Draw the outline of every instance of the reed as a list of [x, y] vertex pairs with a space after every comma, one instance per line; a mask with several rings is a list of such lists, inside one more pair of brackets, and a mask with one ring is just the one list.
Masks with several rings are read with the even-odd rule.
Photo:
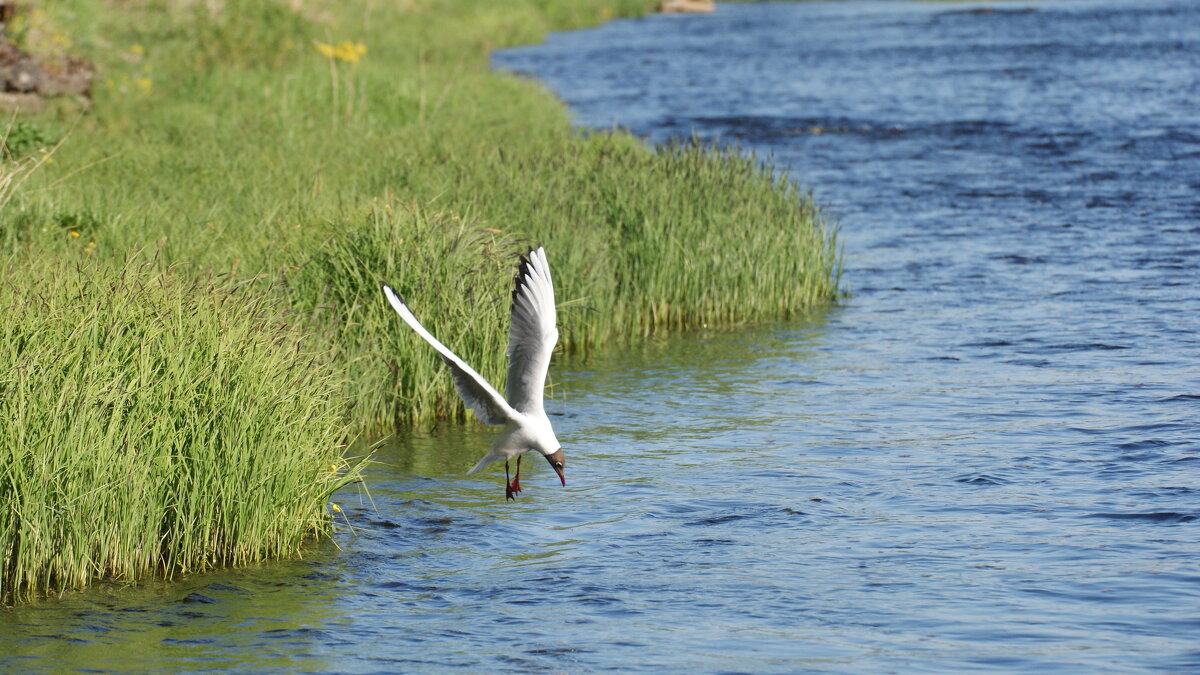
[[338, 394], [340, 377], [319, 344], [283, 321], [271, 294], [216, 278], [197, 281], [189, 274], [134, 264], [123, 267], [86, 261], [47, 261], [38, 267], [6, 265], [0, 276], [0, 456], [0, 600], [7, 602], [83, 585], [93, 579], [132, 580], [151, 573], [169, 576], [298, 552], [304, 539], [329, 531], [326, 502], [333, 491], [355, 479], [360, 471], [342, 456], [348, 430]]

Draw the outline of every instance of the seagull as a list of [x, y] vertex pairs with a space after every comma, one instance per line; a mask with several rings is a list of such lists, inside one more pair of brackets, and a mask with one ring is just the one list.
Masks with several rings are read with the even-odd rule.
[[[543, 391], [551, 355], [558, 338], [553, 284], [544, 249], [540, 246], [521, 257], [512, 295], [509, 339], [507, 354], [509, 362], [505, 398], [480, 375], [423, 327], [403, 300], [387, 285], [383, 283], [383, 291], [391, 306], [414, 331], [432, 345], [451, 371], [459, 395], [480, 421], [488, 425], [504, 427], [489, 451], [467, 474], [473, 474], [494, 461], [504, 459], [506, 474], [506, 502], [522, 491], [519, 483], [521, 456], [532, 449], [543, 455], [565, 485], [565, 456], [543, 407]], [[516, 457], [516, 476], [509, 481], [509, 460]]]

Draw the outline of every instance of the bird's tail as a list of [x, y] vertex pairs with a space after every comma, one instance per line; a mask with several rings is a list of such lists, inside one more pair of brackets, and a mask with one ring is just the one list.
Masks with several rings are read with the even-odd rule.
[[502, 458], [500, 455], [494, 455], [489, 452], [466, 473], [469, 474], [475, 474], [489, 464]]

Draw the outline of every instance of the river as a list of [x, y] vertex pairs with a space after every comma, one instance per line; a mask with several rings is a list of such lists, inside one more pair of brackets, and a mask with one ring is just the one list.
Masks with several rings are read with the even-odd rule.
[[623, 126], [655, 143], [690, 135], [772, 156], [840, 222], [850, 298], [823, 316], [787, 324], [683, 334], [552, 366], [555, 424], [568, 456], [566, 489], [543, 464], [529, 469], [519, 501], [506, 505], [499, 475], [462, 475], [491, 442], [488, 429], [454, 427], [397, 438], [380, 450], [370, 494], [339, 494], [350, 526], [305, 559], [126, 589], [107, 586], [0, 614], [0, 668], [36, 671], [229, 670], [248, 672], [1121, 672], [1200, 671], [1200, 5], [1182, 0], [1113, 0], [976, 3], [853, 1], [722, 5], [710, 16], [653, 16], [550, 37], [544, 44], [496, 53], [495, 66], [539, 77], [569, 104], [581, 127]]

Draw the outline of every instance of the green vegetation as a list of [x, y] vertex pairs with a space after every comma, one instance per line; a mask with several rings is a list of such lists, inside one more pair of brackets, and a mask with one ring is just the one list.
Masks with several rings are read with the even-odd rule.
[[18, 160], [27, 157], [32, 151], [53, 145], [51, 139], [47, 137], [44, 131], [37, 126], [25, 121], [13, 121], [3, 138], [2, 149], [4, 157]]
[[227, 278], [196, 279], [191, 272], [163, 270], [151, 265], [46, 261], [40, 265], [8, 266], [0, 277], [0, 455], [0, 590], [6, 600], [85, 583], [92, 578], [134, 579], [151, 572], [180, 573], [296, 552], [305, 537], [328, 529], [325, 506], [331, 492], [358, 476], [341, 455], [347, 428], [338, 404], [340, 376], [319, 342], [283, 322], [270, 294]]
[[[691, 146], [666, 148], [652, 155], [625, 137], [600, 134], [581, 139], [516, 163], [487, 167], [488, 185], [470, 183], [454, 189], [474, 196], [475, 209], [497, 215], [483, 222], [537, 224], [512, 236], [496, 228], [473, 226], [455, 211], [426, 211], [416, 204], [376, 207], [369, 216], [331, 236], [289, 280], [293, 304], [327, 330], [346, 358], [356, 418], [368, 425], [378, 420], [413, 421], [429, 415], [463, 417], [463, 408], [439, 359], [418, 336], [403, 327], [388, 305], [378, 301], [380, 280], [388, 280], [413, 307], [419, 318], [490, 381], [503, 383], [514, 253], [532, 239], [544, 242], [550, 256], [559, 304], [560, 340], [568, 349], [589, 349], [607, 340], [641, 337], [660, 330], [791, 316], [829, 299], [836, 265], [830, 240], [808, 200], [747, 158]], [[490, 160], [482, 155], [475, 170]]]
[[[538, 85], [488, 69], [489, 50], [538, 40], [547, 32], [646, 12], [647, 0], [346, 0], [243, 0], [235, 4], [177, 0], [60, 0], [23, 28], [30, 44], [63, 44], [97, 63], [94, 104], [86, 114], [65, 103], [23, 123], [19, 157], [6, 158], [0, 178], [0, 263], [6, 271], [5, 307], [47, 293], [55, 305], [20, 320], [57, 317], [55, 368], [35, 377], [23, 362], [50, 347], [4, 345], [0, 380], [22, 382], [22, 398], [0, 393], [9, 448], [0, 458], [0, 508], [19, 548], [5, 548], [4, 593], [74, 586], [91, 577], [131, 578], [151, 569], [168, 573], [294, 550], [302, 533], [320, 531], [328, 519], [321, 501], [339, 482], [322, 474], [347, 436], [440, 417], [464, 417], [462, 408], [435, 354], [393, 316], [378, 291], [385, 279], [406, 296], [424, 323], [499, 386], [502, 382], [508, 294], [517, 252], [544, 241], [556, 276], [564, 348], [580, 350], [670, 329], [784, 319], [828, 304], [836, 297], [839, 268], [834, 237], [807, 197], [750, 157], [691, 145], [649, 150], [625, 133], [575, 132], [562, 105]], [[95, 522], [120, 529], [130, 546], [86, 553], [82, 542], [49, 559], [43, 535], [78, 494]], [[104, 500], [145, 507], [135, 515], [103, 511], [90, 493], [35, 482], [36, 467], [75, 456], [108, 463], [76, 470], [137, 492]], [[107, 404], [143, 353], [170, 354], [175, 350], [199, 349], [191, 365], [161, 366], [180, 381], [142, 389], [131, 411]], [[92, 417], [77, 432], [54, 416], [63, 377], [83, 376], [69, 402]], [[105, 356], [86, 341], [119, 320], [126, 351]], [[181, 504], [214, 504], [185, 512], [198, 534], [170, 526]], [[155, 457], [170, 457], [172, 478], [142, 475]], [[294, 386], [284, 366], [301, 363], [312, 379]], [[275, 491], [273, 475], [294, 477], [294, 498]], [[205, 389], [214, 369], [246, 378]], [[153, 250], [154, 278], [129, 278]], [[152, 414], [170, 425], [148, 436], [139, 430]], [[153, 303], [129, 287], [161, 287]], [[76, 454], [43, 458], [49, 447], [73, 447]], [[233, 500], [226, 488], [233, 477], [247, 493]], [[226, 329], [252, 348], [227, 348]], [[289, 503], [287, 532], [272, 529]], [[213, 422], [236, 409], [237, 427]], [[238, 463], [256, 457], [251, 481]], [[160, 311], [180, 323], [168, 331]], [[106, 528], [104, 546], [119, 538]], [[148, 441], [133, 453], [132, 438]]]

